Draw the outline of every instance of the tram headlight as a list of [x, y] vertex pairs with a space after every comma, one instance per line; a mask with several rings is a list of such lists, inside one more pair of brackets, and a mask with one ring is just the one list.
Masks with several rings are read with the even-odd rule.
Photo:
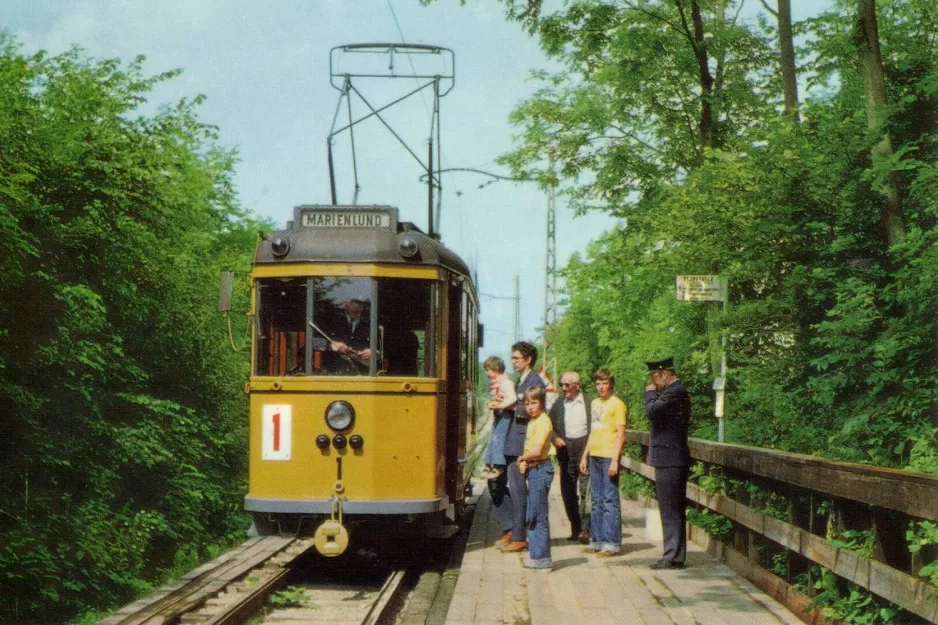
[[348, 402], [342, 401], [336, 401], [327, 406], [325, 417], [327, 425], [335, 431], [343, 431], [351, 428], [354, 422], [354, 409]]
[[278, 258], [281, 258], [287, 255], [290, 249], [290, 242], [288, 238], [279, 236], [273, 239], [270, 244], [272, 255]]
[[411, 237], [403, 237], [399, 243], [399, 251], [402, 257], [407, 258], [413, 258], [419, 253], [419, 246]]

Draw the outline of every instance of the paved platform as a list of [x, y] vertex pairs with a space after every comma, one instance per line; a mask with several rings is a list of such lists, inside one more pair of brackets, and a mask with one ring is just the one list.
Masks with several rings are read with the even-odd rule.
[[493, 544], [500, 534], [487, 490], [480, 494], [459, 576], [446, 619], [446, 625], [642, 625], [801, 625], [801, 621], [780, 604], [692, 543], [688, 547], [687, 569], [656, 571], [648, 567], [660, 557], [661, 543], [645, 541], [645, 509], [636, 501], [622, 500], [623, 552], [617, 557], [601, 559], [582, 553], [584, 545], [567, 541], [570, 532], [556, 478], [550, 493], [550, 522], [553, 569], [548, 571], [524, 569], [522, 564], [525, 553], [502, 554]]

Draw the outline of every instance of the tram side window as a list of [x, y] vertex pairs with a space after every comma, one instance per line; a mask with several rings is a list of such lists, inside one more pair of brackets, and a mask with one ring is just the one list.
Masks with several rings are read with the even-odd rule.
[[256, 334], [257, 338], [255, 370], [257, 375], [288, 375], [302, 373], [305, 363], [307, 283], [305, 279], [262, 280], [257, 286], [257, 306], [258, 312]]
[[379, 348], [380, 358], [377, 369], [387, 375], [402, 376], [436, 377], [435, 341], [436, 321], [433, 313], [438, 291], [436, 283], [432, 281], [384, 278], [378, 280], [378, 306]]

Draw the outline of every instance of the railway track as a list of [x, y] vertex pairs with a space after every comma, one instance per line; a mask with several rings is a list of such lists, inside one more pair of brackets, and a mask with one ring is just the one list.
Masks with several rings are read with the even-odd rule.
[[[392, 606], [402, 590], [405, 574], [403, 570], [392, 571], [375, 589], [374, 575], [357, 585], [346, 583], [337, 586], [331, 583], [291, 587], [285, 591], [293, 566], [313, 545], [312, 539], [297, 539], [286, 537], [251, 538], [236, 548], [100, 621], [99, 625], [231, 625], [246, 623], [250, 618], [252, 623], [268, 622], [286, 624], [292, 622], [310, 622], [309, 611], [315, 611], [314, 620], [359, 625], [376, 625], [384, 621], [385, 610]], [[284, 596], [276, 600], [279, 591]]]
[[255, 537], [100, 621], [98, 625], [215, 625], [321, 623], [344, 625], [382, 625], [393, 622], [403, 625], [440, 625], [444, 620], [458, 573], [472, 515], [466, 517], [465, 529], [442, 552], [413, 545], [382, 563], [375, 552], [361, 549], [355, 554], [358, 560], [323, 559], [314, 552], [313, 539], [279, 536]]

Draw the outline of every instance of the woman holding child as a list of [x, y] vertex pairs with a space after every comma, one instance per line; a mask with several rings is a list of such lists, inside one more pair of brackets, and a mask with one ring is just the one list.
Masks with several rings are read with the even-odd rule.
[[506, 542], [510, 539], [512, 526], [511, 500], [508, 488], [506, 467], [508, 463], [505, 457], [505, 444], [517, 401], [514, 385], [505, 374], [505, 363], [500, 357], [492, 356], [485, 360], [483, 366], [490, 385], [490, 398], [486, 405], [492, 412], [492, 424], [484, 461], [486, 465], [482, 472], [482, 477], [488, 480], [488, 486], [499, 524]]

